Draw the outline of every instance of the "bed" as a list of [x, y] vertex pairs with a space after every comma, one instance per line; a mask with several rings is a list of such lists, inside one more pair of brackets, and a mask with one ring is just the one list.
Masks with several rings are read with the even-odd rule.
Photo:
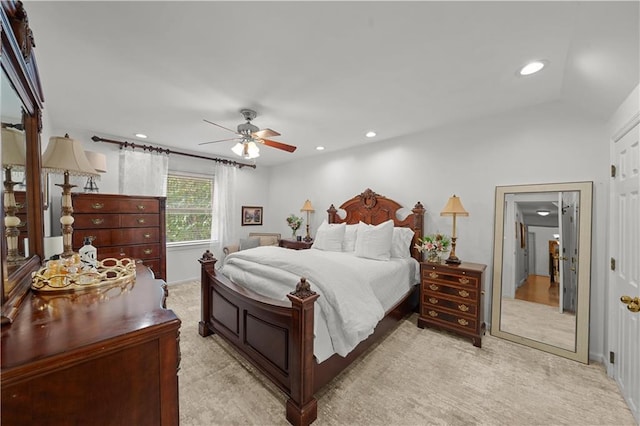
[[[326, 384], [416, 308], [419, 296], [418, 285], [413, 285], [390, 306], [386, 306], [368, 337], [358, 343], [346, 353], [318, 356], [314, 355], [314, 344], [316, 340], [318, 311], [324, 305], [318, 305], [319, 296], [304, 276], [297, 277], [294, 282], [284, 283], [292, 289], [285, 297], [268, 297], [236, 283], [216, 269], [216, 260], [208, 250], [199, 260], [202, 266], [201, 277], [201, 320], [199, 324], [199, 332], [202, 337], [216, 333], [232, 345], [288, 396], [286, 407], [286, 419], [294, 425], [308, 425], [317, 418], [317, 401], [313, 394]], [[332, 204], [328, 211], [327, 224], [357, 224], [361, 222], [372, 225], [380, 225], [391, 220], [395, 228], [409, 228], [414, 232], [409, 248], [411, 257], [420, 261], [420, 254], [414, 247], [416, 241], [423, 236], [424, 214], [425, 210], [421, 203], [417, 203], [406, 218], [398, 219], [398, 211], [403, 207], [398, 203], [367, 188], [364, 192], [345, 202], [337, 210]], [[265, 250], [289, 250], [281, 248], [258, 248], [250, 251]], [[341, 209], [345, 214], [343, 219], [339, 213]]]

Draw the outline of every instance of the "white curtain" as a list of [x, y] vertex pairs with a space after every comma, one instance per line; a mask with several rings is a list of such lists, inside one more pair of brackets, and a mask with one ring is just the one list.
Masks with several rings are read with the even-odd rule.
[[120, 152], [120, 169], [119, 190], [120, 194], [151, 196], [166, 196], [166, 191], [168, 168], [168, 155], [159, 153], [143, 151], [135, 151], [134, 149], [124, 148]]
[[222, 259], [223, 255], [222, 248], [231, 244], [237, 244], [237, 239], [236, 230], [239, 213], [235, 211], [235, 200], [237, 168], [221, 164], [217, 164], [215, 169], [213, 205], [212, 235], [213, 241], [211, 249], [217, 259]]

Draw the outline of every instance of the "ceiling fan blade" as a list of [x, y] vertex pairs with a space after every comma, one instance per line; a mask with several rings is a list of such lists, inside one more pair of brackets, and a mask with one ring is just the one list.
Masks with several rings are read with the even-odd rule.
[[283, 150], [289, 152], [294, 152], [297, 148], [298, 147], [294, 146], [275, 141], [267, 139], [258, 139], [257, 141], [267, 146], [273, 147], [274, 148]]
[[231, 132], [235, 134], [239, 134], [236, 131], [223, 126], [210, 121], [205, 119], [202, 120], [208, 123], [226, 130]]
[[260, 138], [271, 137], [280, 136], [280, 133], [268, 128], [266, 128], [253, 133], [252, 132], [252, 136], [256, 138]]
[[234, 137], [235, 138], [231, 138], [225, 139], [212, 141], [200, 143], [197, 145], [202, 145], [214, 143], [230, 141], [237, 140], [239, 141], [243, 139], [242, 138]]

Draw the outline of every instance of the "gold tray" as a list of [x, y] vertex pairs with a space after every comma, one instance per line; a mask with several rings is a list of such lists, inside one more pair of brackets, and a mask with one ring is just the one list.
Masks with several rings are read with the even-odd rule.
[[97, 267], [84, 271], [79, 263], [67, 265], [69, 260], [48, 261], [46, 266], [32, 274], [32, 289], [41, 292], [54, 292], [65, 291], [70, 292], [87, 290], [106, 285], [125, 284], [135, 280], [136, 272], [136, 264], [131, 258], [107, 258], [97, 262]]

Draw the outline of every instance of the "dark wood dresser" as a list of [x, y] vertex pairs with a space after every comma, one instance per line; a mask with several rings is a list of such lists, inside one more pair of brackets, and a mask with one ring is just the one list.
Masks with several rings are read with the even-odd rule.
[[2, 327], [0, 383], [2, 426], [21, 425], [179, 425], [178, 393], [179, 339], [180, 321], [172, 311], [163, 308], [166, 295], [164, 282], [153, 278], [147, 267], [139, 264], [135, 282], [124, 285], [98, 288], [84, 292], [48, 294], [33, 293], [28, 296], [13, 323]]
[[483, 292], [484, 272], [487, 265], [463, 262], [459, 266], [421, 262], [421, 268], [420, 315], [418, 319], [419, 328], [433, 327], [456, 333], [471, 338], [474, 346], [481, 347], [481, 339], [485, 332], [485, 324], [483, 320]]
[[303, 240], [299, 241], [294, 239], [279, 239], [279, 246], [282, 247], [297, 250], [309, 249], [313, 245], [313, 241], [308, 242]]
[[72, 193], [74, 222], [73, 247], [74, 251], [78, 251], [82, 245], [85, 237], [92, 237], [100, 260], [109, 257], [119, 258], [124, 257], [139, 259], [152, 270], [157, 278], [166, 280], [166, 266], [165, 197], [153, 197], [84, 193]]

